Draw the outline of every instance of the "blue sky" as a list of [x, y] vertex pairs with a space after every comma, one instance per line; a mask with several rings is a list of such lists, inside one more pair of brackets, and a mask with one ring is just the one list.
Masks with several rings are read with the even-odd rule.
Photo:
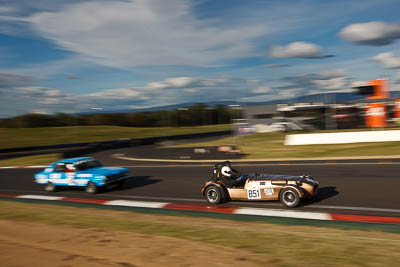
[[364, 81], [380, 78], [389, 78], [391, 90], [400, 90], [400, 4], [398, 0], [330, 1], [319, 0], [309, 1], [173, 0], [85, 0], [0, 0], [0, 118], [30, 112], [40, 112], [44, 113], [89, 111], [93, 108], [101, 107], [107, 110], [158, 106], [189, 102], [206, 102], [222, 100], [247, 101], [266, 101], [319, 93], [350, 92], [352, 86]]

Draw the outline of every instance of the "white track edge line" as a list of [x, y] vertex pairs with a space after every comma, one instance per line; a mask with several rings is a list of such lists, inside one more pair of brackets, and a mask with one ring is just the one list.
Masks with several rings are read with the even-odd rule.
[[233, 214], [248, 215], [266, 216], [269, 217], [279, 217], [294, 218], [303, 219], [324, 220], [332, 220], [332, 218], [330, 214], [317, 212], [301, 212], [297, 211], [275, 210], [265, 209], [249, 208], [238, 208]]
[[46, 200], [60, 200], [64, 198], [64, 197], [51, 196], [39, 195], [19, 195], [21, 196], [16, 196], [16, 198], [25, 199], [29, 199]]
[[149, 208], [160, 208], [160, 209], [170, 203], [156, 202], [139, 201], [123, 200], [112, 200], [104, 203], [103, 204], [103, 205], [118, 206], [138, 207]]

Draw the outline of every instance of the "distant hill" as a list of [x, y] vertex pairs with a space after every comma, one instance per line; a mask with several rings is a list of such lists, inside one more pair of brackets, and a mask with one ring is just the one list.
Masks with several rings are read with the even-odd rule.
[[[166, 111], [175, 110], [179, 108], [184, 108], [193, 106], [200, 103], [201, 102], [186, 102], [188, 103], [175, 104], [171, 105], [159, 106], [145, 108], [129, 109], [114, 110], [108, 109], [98, 110], [94, 110], [90, 112], [86, 112], [78, 113], [79, 114], [83, 114], [104, 113], [133, 113], [149, 111], [159, 111], [163, 110]], [[234, 101], [215, 101], [217, 102], [213, 102], [201, 103], [211, 107], [218, 105], [223, 105], [242, 104]]]

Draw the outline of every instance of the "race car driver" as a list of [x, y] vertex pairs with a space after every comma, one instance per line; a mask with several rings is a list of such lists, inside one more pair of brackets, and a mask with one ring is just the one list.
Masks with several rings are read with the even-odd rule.
[[221, 169], [221, 173], [224, 178], [225, 181], [224, 182], [227, 186], [232, 187], [240, 186], [244, 185], [246, 181], [246, 177], [242, 176], [244, 175], [239, 175], [238, 171], [237, 171], [229, 166], [223, 166]]

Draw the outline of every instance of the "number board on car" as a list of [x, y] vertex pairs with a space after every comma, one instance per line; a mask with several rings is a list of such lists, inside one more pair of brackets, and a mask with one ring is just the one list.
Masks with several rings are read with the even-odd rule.
[[247, 191], [248, 199], [261, 199], [260, 189], [248, 189]]

